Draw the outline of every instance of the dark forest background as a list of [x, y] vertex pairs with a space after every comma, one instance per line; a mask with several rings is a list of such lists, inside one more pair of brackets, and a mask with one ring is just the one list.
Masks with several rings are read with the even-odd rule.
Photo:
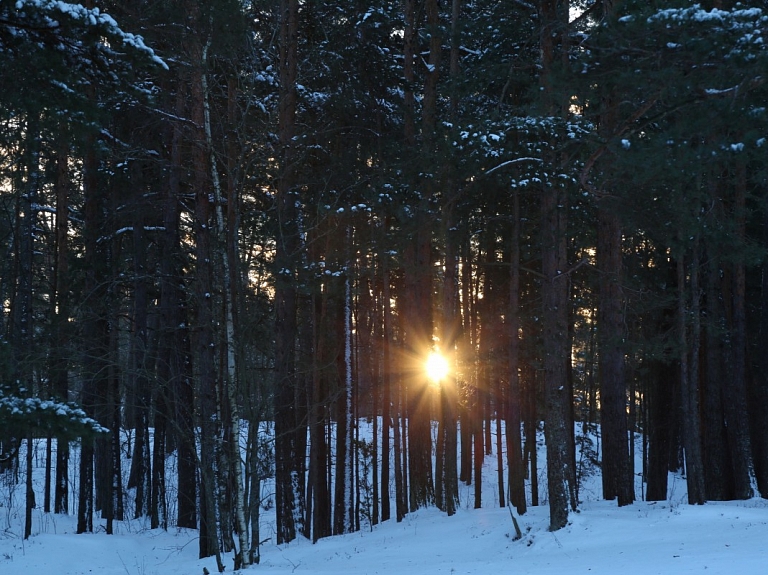
[[[78, 515], [78, 532], [93, 531], [95, 514], [106, 520], [107, 529], [127, 514], [150, 517], [151, 526], [199, 528], [201, 557], [235, 550], [239, 567], [258, 561], [261, 482], [274, 477], [278, 543], [348, 532], [431, 505], [455, 513], [459, 481], [480, 485], [483, 457], [493, 451], [499, 459], [500, 502], [522, 514], [539, 500], [525, 501], [524, 480], [538, 481], [535, 434], [543, 426], [547, 447], [547, 497], [553, 531], [579, 506], [574, 430], [599, 431], [604, 497], [620, 504], [666, 498], [668, 470], [685, 470], [690, 504], [768, 494], [768, 144], [768, 14], [764, 2], [594, 0], [377, 0], [341, 2], [318, 0], [167, 0], [63, 2], [0, 0], [0, 465], [5, 475], [32, 462], [18, 459], [21, 442], [48, 438], [45, 492], [27, 489], [28, 507]], [[422, 364], [437, 349], [452, 367], [442, 382], [429, 382]], [[177, 457], [178, 499], [168, 514], [164, 459]], [[373, 441], [360, 439], [357, 421], [372, 419]], [[78, 437], [82, 444], [75, 474], [67, 445]], [[642, 469], [635, 468], [634, 433], [642, 434]], [[121, 450], [130, 456], [129, 481], [123, 485]], [[128, 490], [135, 490], [135, 509], [123, 505]], [[69, 501], [72, 477], [77, 476], [77, 502]], [[643, 476], [644, 494], [633, 490], [636, 473]]]

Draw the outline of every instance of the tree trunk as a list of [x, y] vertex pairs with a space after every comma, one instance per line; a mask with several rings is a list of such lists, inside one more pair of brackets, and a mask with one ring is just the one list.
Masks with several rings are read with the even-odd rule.
[[45, 445], [45, 458], [44, 481], [44, 495], [43, 512], [47, 514], [51, 512], [51, 507], [50, 503], [51, 499], [52, 460], [53, 456], [53, 440], [52, 435], [48, 434]]
[[[17, 199], [16, 228], [14, 235], [17, 268], [16, 279], [16, 288], [12, 298], [10, 314], [11, 328], [9, 335], [13, 357], [13, 377], [21, 395], [29, 395], [33, 393], [33, 347], [35, 329], [33, 309], [35, 249], [35, 240], [38, 235], [38, 221], [41, 182], [40, 161], [41, 134], [38, 119], [31, 113], [27, 119], [25, 148], [23, 162], [25, 170], [18, 169], [20, 177], [27, 180], [18, 184]], [[22, 436], [16, 439], [21, 442]]]
[[[232, 267], [230, 261], [230, 245], [236, 254], [236, 242], [231, 240], [223, 212], [223, 197], [213, 140], [207, 74], [207, 53], [211, 37], [203, 49], [201, 66], [202, 70], [201, 78], [204, 114], [204, 129], [210, 164], [210, 170], [215, 202], [215, 216], [218, 238], [215, 253], [222, 266], [224, 309], [226, 370], [223, 383], [224, 389], [221, 400], [225, 405], [229, 421], [222, 421], [222, 425], [228, 425], [229, 445], [228, 458], [231, 464], [233, 474], [232, 481], [236, 531], [239, 539], [239, 548], [234, 562], [237, 567], [247, 567], [250, 563], [249, 554], [245, 551], [250, 548], [248, 540], [248, 528], [245, 520], [244, 473], [239, 443], [240, 433], [240, 421], [237, 391], [236, 345], [234, 324], [235, 294], [232, 283]], [[230, 197], [227, 202], [234, 205], [236, 198]]]
[[[542, 319], [545, 419], [550, 520], [550, 530], [554, 531], [566, 526], [568, 519], [569, 495], [574, 485], [574, 472], [569, 454], [569, 438], [573, 433], [567, 429], [571, 400], [568, 394], [569, 385], [565, 359], [571, 357], [568, 345], [568, 276], [564, 274], [567, 266], [566, 228], [568, 204], [567, 192], [563, 183], [554, 183], [543, 186], [541, 193]], [[547, 109], [557, 113], [559, 108], [551, 88], [552, 69], [556, 62], [566, 56], [568, 0], [542, 0], [540, 5], [541, 29], [540, 38], [542, 69], [540, 81]], [[550, 156], [549, 161], [554, 163], [555, 158]]]
[[471, 414], [473, 445], [474, 490], [474, 508], [478, 509], [482, 507], [482, 470], [485, 453], [483, 443], [483, 421], [481, 409], [482, 401], [480, 395], [480, 390], [476, 387], [471, 408]]
[[525, 468], [522, 458], [521, 415], [522, 391], [520, 383], [520, 311], [520, 225], [519, 194], [515, 189], [513, 203], [513, 218], [510, 257], [509, 300], [508, 316], [509, 346], [508, 361], [509, 383], [505, 408], [508, 479], [509, 501], [521, 515], [527, 511], [524, 478], [525, 480]]
[[33, 484], [33, 471], [34, 451], [32, 434], [31, 433], [26, 437], [25, 480], [26, 493], [25, 500], [25, 517], [24, 538], [25, 540], [30, 537], [32, 529], [32, 511], [36, 505], [35, 498], [35, 494]]
[[[463, 363], [468, 363], [473, 360], [473, 329], [474, 325], [472, 301], [473, 283], [471, 253], [470, 243], [467, 239], [463, 244], [462, 249], [463, 253], [461, 270], [462, 278], [461, 282], [463, 295], [462, 302], [462, 316], [463, 322], [459, 355]], [[460, 443], [461, 459], [459, 480], [468, 485], [472, 484], [472, 471], [473, 467], [472, 450], [472, 436], [473, 432], [469, 391], [469, 385], [467, 381], [460, 382], [463, 387], [461, 401], [459, 408], [460, 414]]]
[[[195, 367], [196, 394], [200, 403], [200, 451], [201, 457], [200, 478], [201, 486], [199, 556], [203, 558], [215, 555], [220, 564], [218, 499], [216, 484], [220, 473], [219, 444], [219, 412], [217, 408], [216, 374], [214, 361], [214, 347], [211, 268], [210, 263], [210, 220], [208, 194], [204, 185], [205, 177], [198, 174], [196, 183], [195, 234], [196, 278], [195, 283], [195, 305], [196, 311], [193, 344]], [[205, 162], [197, 166], [196, 172], [204, 170]]]
[[150, 421], [150, 386], [147, 362], [148, 338], [148, 328], [147, 317], [148, 297], [146, 251], [144, 236], [144, 220], [139, 207], [133, 229], [134, 294], [133, 301], [133, 335], [131, 348], [132, 352], [132, 391], [135, 432], [134, 448], [128, 486], [135, 489], [135, 519], [150, 514], [151, 482], [151, 459], [149, 433]]
[[278, 125], [281, 160], [281, 175], [277, 184], [277, 217], [281, 228], [276, 245], [275, 263], [280, 271], [275, 288], [276, 327], [275, 332], [275, 431], [277, 540], [278, 544], [292, 541], [304, 527], [296, 522], [303, 516], [303, 479], [301, 475], [303, 453], [298, 453], [298, 435], [301, 427], [296, 417], [295, 400], [298, 382], [295, 370], [295, 356], [294, 349], [297, 331], [297, 290], [294, 277], [299, 243], [297, 224], [297, 205], [298, 195], [294, 192], [296, 108], [297, 104], [296, 86], [298, 52], [298, 0], [281, 0], [279, 57], [280, 101]]
[[[634, 488], [628, 449], [627, 394], [625, 375], [625, 339], [623, 310], [626, 304], [622, 288], [622, 229], [617, 207], [608, 196], [600, 199], [598, 206], [597, 245], [597, 267], [600, 273], [598, 314], [598, 333], [601, 421], [603, 498], [610, 500], [617, 498], [619, 506], [630, 505], [634, 499]], [[613, 101], [613, 97], [609, 94], [603, 102], [599, 131], [606, 139], [615, 138], [618, 131], [617, 105]], [[614, 20], [614, 0], [602, 0], [603, 17]]]
[[[348, 429], [345, 439], [347, 457], [345, 463], [345, 482], [344, 489], [345, 511], [344, 532], [348, 533], [357, 529], [355, 507], [355, 487], [357, 474], [355, 468], [356, 454], [356, 423], [357, 419], [353, 391], [353, 382], [357, 379], [353, 361], [353, 327], [352, 320], [353, 308], [351, 275], [353, 267], [352, 261], [349, 253], [347, 253], [346, 262], [347, 271], [344, 283], [344, 379], [343, 388], [344, 392], [344, 404]], [[347, 251], [351, 249], [352, 236], [349, 227], [346, 234], [346, 240]]]
[[222, 529], [229, 531], [229, 526], [221, 526], [218, 480], [227, 469], [221, 469], [221, 405], [219, 400], [216, 369], [213, 300], [213, 273], [211, 234], [211, 193], [205, 145], [206, 139], [204, 129], [205, 118], [203, 80], [203, 46], [200, 38], [190, 39], [190, 60], [192, 64], [190, 80], [190, 116], [195, 125], [192, 131], [192, 138], [196, 145], [192, 157], [192, 191], [194, 195], [194, 218], [193, 227], [195, 274], [193, 284], [194, 320], [192, 334], [192, 346], [194, 366], [195, 396], [198, 400], [200, 445], [200, 519], [199, 558], [215, 556], [219, 570], [223, 570], [219, 540]]
[[[679, 431], [681, 416], [681, 382], [679, 376], [679, 365], [657, 359], [650, 365], [650, 384], [646, 393], [648, 428], [648, 459], [646, 480], [647, 484], [646, 500], [662, 501], [667, 499], [668, 474], [670, 470], [678, 471], [680, 467], [676, 464], [679, 447]], [[665, 310], [654, 331], [662, 333], [674, 331], [679, 321], [679, 302]], [[665, 276], [669, 285], [676, 284], [676, 264], [672, 263], [665, 267]]]
[[401, 424], [405, 417], [403, 406], [404, 402], [402, 398], [402, 382], [399, 372], [398, 374], [394, 389], [393, 404], [395, 411], [393, 419], [393, 436], [395, 468], [396, 520], [398, 523], [403, 520], [407, 512], [407, 491], [404, 479], [404, 467], [403, 463], [405, 456], [403, 448], [402, 428]]
[[164, 398], [158, 397], [154, 402], [156, 406], [152, 458], [150, 510], [150, 529], [161, 528], [167, 531], [167, 519], [165, 465], [166, 453], [167, 419], [167, 411]]
[[390, 429], [392, 429], [392, 368], [391, 361], [392, 329], [392, 318], [390, 284], [391, 280], [386, 258], [384, 258], [382, 273], [383, 332], [382, 341], [383, 350], [382, 389], [381, 463], [381, 521], [387, 521], [391, 518], [390, 491]]
[[[458, 413], [459, 403], [457, 367], [461, 333], [459, 290], [459, 258], [457, 241], [453, 228], [455, 224], [455, 203], [461, 193], [455, 173], [450, 173], [447, 184], [450, 194], [446, 199], [443, 209], [445, 252], [445, 271], [443, 293], [443, 311], [441, 345], [449, 365], [449, 372], [440, 389], [441, 436], [444, 442], [442, 472], [438, 479], [442, 485], [442, 498], [445, 511], [450, 516], [454, 514], [459, 503], [457, 454], [458, 446]], [[449, 62], [449, 74], [451, 81], [459, 81], [459, 59], [461, 46], [460, 31], [460, 22], [461, 0], [451, 0], [451, 36]], [[451, 98], [451, 117], [455, 118], [458, 111], [458, 98], [453, 94]], [[439, 56], [439, 46], [435, 46], [434, 52]]]
[[[160, 237], [160, 331], [158, 377], [161, 388], [166, 387], [170, 396], [169, 411], [175, 423], [173, 427], [178, 462], [177, 527], [196, 528], [198, 519], [197, 504], [197, 461], [193, 420], [194, 392], [189, 371], [189, 330], [183, 293], [180, 287], [183, 280], [179, 226], [181, 206], [182, 145], [184, 134], [183, 127], [179, 121], [172, 124], [169, 180], [163, 203], [163, 231]], [[176, 117], [183, 117], [185, 113], [185, 96], [182, 78], [178, 79], [175, 108]]]
[[506, 499], [506, 495], [504, 481], [504, 463], [502, 433], [502, 423], [504, 410], [503, 407], [505, 398], [502, 390], [500, 378], [497, 382], [495, 431], [496, 439], [497, 478], [498, 495], [499, 499], [499, 504], [502, 508], [507, 506]]
[[[60, 401], [67, 401], [69, 397], [69, 388], [67, 352], [69, 335], [67, 329], [70, 310], [68, 257], [69, 253], [68, 234], [69, 198], [70, 178], [68, 166], [69, 157], [66, 146], [62, 145], [56, 158], [57, 176], [55, 185], [56, 203], [56, 256], [54, 272], [54, 308], [52, 329], [53, 335], [51, 367], [51, 379], [54, 396]], [[56, 448], [56, 468], [54, 494], [54, 512], [67, 514], [69, 510], [69, 487], [68, 483], [69, 459], [69, 441], [57, 437]]]
[[[113, 520], [124, 521], [123, 482], [122, 473], [121, 434], [122, 427], [120, 392], [120, 380], [117, 363], [118, 353], [117, 347], [118, 343], [117, 331], [116, 327], [111, 334], [110, 351], [111, 356], [107, 398], [107, 413], [108, 423], [107, 427], [111, 430], [111, 434], [107, 437], [108, 447], [106, 454], [109, 458], [108, 463], [109, 467], [106, 479], [109, 483], [107, 491], [108, 501], [108, 508], [102, 515], [107, 518], [107, 534], [113, 534]], [[116, 323], [116, 317], [112, 321]]]
[[460, 320], [458, 309], [458, 255], [452, 229], [454, 225], [454, 209], [452, 204], [443, 207], [443, 233], [445, 245], [445, 266], [443, 292], [441, 350], [449, 364], [449, 371], [444, 380], [440, 382], [440, 418], [438, 434], [442, 444], [441, 457], [441, 471], [436, 475], [440, 486], [435, 489], [441, 494], [442, 509], [450, 516], [455, 513], [458, 502], [457, 448], [457, 413], [458, 401], [456, 368], [457, 364], [456, 349], [459, 336]]
[[353, 465], [354, 451], [353, 441], [354, 425], [352, 398], [351, 288], [348, 275], [344, 280], [343, 296], [338, 300], [341, 308], [337, 310], [336, 333], [336, 341], [343, 342], [343, 352], [337, 355], [337, 371], [340, 382], [337, 405], [336, 454], [336, 473], [334, 519], [334, 534], [351, 533], [354, 529], [354, 499], [353, 495], [354, 475]]
[[329, 449], [326, 437], [327, 427], [329, 423], [326, 413], [328, 398], [326, 379], [323, 375], [323, 368], [326, 338], [320, 335], [326, 321], [327, 292], [313, 295], [313, 350], [314, 354], [312, 370], [313, 376], [311, 392], [309, 430], [311, 447], [308, 486], [312, 494], [307, 496], [307, 502], [311, 501], [312, 513], [312, 539], [315, 543], [321, 538], [329, 536], [333, 533], [332, 526], [330, 487], [327, 480], [326, 465]]
[[565, 222], [567, 202], [562, 191], [554, 186], [545, 188], [542, 193], [542, 273], [544, 277], [542, 288], [543, 311], [542, 324], [544, 348], [544, 360], [545, 437], [547, 448], [547, 472], [550, 514], [550, 530], [554, 531], [566, 526], [568, 519], [568, 499], [574, 471], [571, 467], [568, 452], [568, 441], [569, 435], [567, 427], [569, 403], [567, 375], [563, 358], [569, 355], [567, 344], [567, 277], [561, 274], [566, 267]]
[[720, 266], [713, 255], [709, 254], [709, 264], [706, 268], [706, 312], [708, 320], [704, 329], [704, 359], [706, 370], [702, 382], [704, 386], [702, 396], [703, 405], [702, 418], [703, 451], [706, 493], [707, 500], [725, 500], [730, 498], [733, 491], [728, 452], [723, 405], [723, 401], [728, 399], [723, 393], [723, 382], [724, 350], [722, 345], [720, 332], [723, 327], [723, 311], [721, 303]]
[[[761, 269], [759, 331], [759, 338], [757, 342], [757, 368], [751, 379], [750, 405], [753, 427], [753, 443], [755, 468], [757, 484], [761, 497], [768, 498], [768, 354], [761, 351], [768, 348], [768, 262], [763, 261]], [[768, 245], [768, 212], [763, 207], [762, 224], [762, 239], [764, 247]]]
[[249, 419], [248, 438], [248, 456], [246, 465], [248, 469], [247, 476], [250, 480], [249, 491], [249, 517], [250, 523], [251, 545], [249, 552], [251, 564], [260, 564], [260, 547], [261, 543], [260, 532], [261, 488], [262, 476], [266, 463], [261, 460], [260, 438], [261, 430], [261, 417], [256, 417], [257, 408], [252, 405], [252, 413]]
[[[406, 250], [406, 286], [409, 308], [407, 315], [409, 326], [405, 337], [409, 351], [418, 357], [431, 347], [432, 334], [431, 295], [431, 240], [427, 213], [423, 204], [418, 206], [413, 241]], [[407, 381], [409, 478], [410, 512], [434, 503], [434, 489], [432, 460], [430, 395], [426, 379], [419, 369]], [[439, 19], [436, 0], [425, 0], [424, 8], [430, 33], [429, 61], [424, 87], [422, 127], [425, 142], [424, 149], [431, 155], [433, 145], [436, 116], [436, 103], [441, 41], [438, 31]], [[417, 24], [414, 0], [406, 0], [405, 7], [406, 28], [404, 42], [404, 72], [408, 89], [413, 87], [416, 31]], [[413, 114], [413, 102], [406, 101], [406, 143], [411, 147], [415, 142], [411, 129], [416, 129], [408, 122]], [[424, 197], [431, 198], [433, 194], [431, 178], [424, 182]]]
[[539, 416], [537, 407], [539, 382], [535, 370], [527, 357], [521, 368], [524, 385], [523, 395], [524, 401], [524, 418], [523, 425], [525, 437], [524, 442], [524, 464], [531, 482], [531, 506], [539, 506], [538, 446], [537, 439]]
[[600, 271], [600, 286], [598, 328], [601, 421], [603, 498], [611, 500], [617, 497], [619, 507], [633, 503], [634, 495], [628, 449], [627, 401], [624, 359], [625, 355], [624, 344], [625, 340], [623, 311], [624, 301], [621, 284], [622, 254], [622, 232], [618, 215], [602, 200], [598, 218], [597, 266]]
[[[683, 257], [681, 255], [677, 261], [678, 305], [678, 333], [681, 352], [680, 363], [680, 378], [682, 389], [683, 442], [685, 453], [685, 463], [688, 488], [688, 500], [690, 504], [703, 504], [706, 498], [704, 480], [703, 461], [701, 447], [701, 431], [699, 405], [698, 376], [697, 365], [691, 370], [691, 361], [698, 363], [698, 345], [693, 346], [689, 357], [687, 316], [685, 270]], [[697, 264], [699, 259], [695, 253], [691, 270], [691, 288], [693, 305], [690, 314], [698, 313], [698, 304], [693, 300], [698, 300], [698, 281], [694, 279], [698, 274]], [[698, 251], [698, 244], [693, 250]]]
[[[85, 292], [88, 296], [85, 308], [89, 310], [84, 320], [84, 342], [88, 353], [84, 368], [81, 396], [81, 404], [88, 417], [94, 417], [96, 391], [100, 385], [104, 385], [101, 364], [105, 355], [103, 336], [101, 329], [101, 308], [104, 303], [104, 276], [102, 267], [106, 258], [98, 241], [102, 231], [103, 217], [103, 197], [98, 185], [96, 149], [96, 138], [90, 137], [83, 165], [83, 190], [85, 199], [84, 212], [84, 246]], [[93, 498], [94, 451], [92, 439], [82, 439], [79, 476], [77, 533], [92, 532], [94, 503]]]
[[[744, 257], [738, 253], [733, 264], [731, 300], [732, 309], [731, 344], [729, 351], [730, 374], [724, 380], [724, 393], [725, 421], [733, 468], [734, 496], [739, 499], [747, 499], [753, 496], [754, 472], [750, 436], [747, 399], [746, 364], [747, 328], [746, 323], [746, 273]], [[740, 162], [736, 167], [734, 214], [736, 226], [736, 239], [742, 247], [746, 242], [746, 193], [747, 181], [746, 166]]]
[[[410, 373], [406, 381], [408, 419], [407, 448], [408, 453], [409, 509], [412, 512], [434, 503], [434, 489], [432, 469], [431, 416], [429, 390], [425, 375], [420, 367]], [[429, 231], [424, 223], [416, 226], [416, 234], [413, 245], [406, 248], [406, 281], [408, 330], [406, 334], [406, 345], [409, 352], [415, 357], [423, 357], [423, 350], [429, 348], [432, 328], [431, 315], [431, 282], [430, 255], [431, 245]]]
[[647, 501], [664, 501], [667, 497], [667, 484], [669, 469], [670, 451], [672, 447], [672, 423], [675, 419], [669, 416], [679, 409], [674, 405], [672, 388], [678, 380], [673, 375], [671, 367], [656, 360], [650, 370], [650, 385], [647, 393], [648, 427], [648, 460], [646, 478], [647, 487], [646, 496]]

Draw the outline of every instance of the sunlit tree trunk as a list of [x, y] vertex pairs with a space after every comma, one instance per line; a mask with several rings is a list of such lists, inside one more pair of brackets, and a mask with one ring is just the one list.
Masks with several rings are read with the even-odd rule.
[[[461, 343], [461, 319], [459, 293], [460, 274], [459, 267], [459, 246], [453, 227], [456, 219], [454, 202], [458, 199], [460, 192], [455, 174], [451, 174], [448, 179], [447, 186], [451, 194], [447, 199], [443, 209], [446, 265], [443, 298], [443, 312], [441, 345], [449, 366], [449, 372], [441, 387], [440, 393], [442, 424], [444, 429], [441, 433], [444, 443], [444, 457], [441, 481], [443, 488], [443, 502], [446, 512], [449, 516], [454, 514], [459, 503], [458, 480], [458, 420], [459, 402], [458, 375], [459, 357], [458, 353]], [[451, 0], [451, 36], [449, 60], [449, 74], [452, 82], [458, 81], [460, 72], [459, 63], [461, 45], [460, 30], [460, 23], [462, 0]], [[458, 111], [459, 98], [452, 94], [451, 103], [451, 113], [454, 117]]]
[[[407, 415], [407, 411], [402, 374], [399, 369], [393, 373], [395, 380], [394, 386], [393, 401], [394, 414], [393, 419], [393, 445], [395, 464], [395, 470], [396, 520], [401, 523], [408, 511], [407, 472], [407, 454], [405, 448], [405, 439], [403, 431]], [[402, 344], [399, 345], [398, 353], [403, 353]], [[402, 334], [402, 324], [399, 330]]]
[[[462, 332], [459, 344], [459, 356], [463, 365], [469, 366], [474, 359], [473, 340], [473, 329], [474, 325], [472, 299], [473, 288], [471, 247], [469, 240], [465, 239], [462, 246], [461, 284], [462, 288]], [[468, 395], [469, 383], [466, 379], [461, 384], [465, 390], [459, 390], [462, 395], [460, 399], [460, 471], [459, 480], [469, 485], [472, 481], [472, 471], [473, 467], [472, 454], [472, 420], [470, 404], [471, 399]], [[469, 377], [468, 368], [464, 378]]]
[[382, 438], [381, 442], [382, 446], [381, 451], [382, 462], [381, 467], [381, 522], [391, 519], [391, 507], [389, 491], [390, 485], [390, 429], [396, 429], [397, 425], [392, 426], [392, 368], [391, 361], [392, 327], [391, 293], [390, 286], [391, 281], [389, 268], [385, 257], [382, 269], [382, 289], [383, 325], [382, 344], [383, 348], [382, 359], [383, 364], [382, 375], [382, 423], [381, 430]]
[[458, 502], [457, 437], [457, 414], [458, 400], [456, 367], [457, 369], [456, 343], [459, 337], [460, 321], [458, 310], [458, 259], [455, 240], [452, 229], [454, 224], [453, 206], [449, 204], [443, 207], [443, 233], [445, 245], [445, 266], [443, 290], [441, 349], [449, 365], [449, 371], [444, 380], [439, 383], [439, 422], [438, 437], [442, 448], [438, 450], [439, 466], [436, 475], [436, 504], [450, 516], [455, 513]]
[[[407, 452], [408, 456], [409, 508], [411, 512], [434, 503], [434, 491], [432, 462], [431, 411], [429, 391], [426, 377], [419, 365], [411, 370], [406, 378], [406, 407], [408, 414]], [[429, 229], [425, 229], [426, 225], [417, 225], [414, 243], [406, 249], [406, 315], [408, 319], [408, 328], [405, 341], [408, 351], [414, 357], [422, 357], [429, 346], [432, 328], [431, 315], [431, 279], [430, 258], [431, 246]]]

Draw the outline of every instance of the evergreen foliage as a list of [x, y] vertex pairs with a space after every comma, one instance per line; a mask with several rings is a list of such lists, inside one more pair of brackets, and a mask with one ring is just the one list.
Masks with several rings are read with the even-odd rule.
[[40, 111], [52, 108], [59, 111], [58, 121], [88, 121], [89, 98], [92, 91], [108, 87], [130, 97], [126, 92], [132, 90], [134, 100], [143, 90], [130, 83], [138, 66], [156, 65], [167, 69], [167, 65], [144, 42], [142, 37], [123, 30], [112, 17], [96, 8], [87, 8], [80, 4], [50, 0], [3, 0], [0, 6], [0, 79], [4, 87], [0, 101], [5, 109], [4, 114], [30, 110]]
[[21, 438], [29, 436], [52, 434], [63, 440], [72, 440], [80, 438], [91, 438], [98, 434], [107, 433], [110, 431], [91, 418], [87, 417], [84, 411], [76, 405], [71, 403], [63, 403], [52, 400], [43, 400], [38, 397], [21, 397], [5, 395], [0, 395], [0, 437], [14, 437]]
[[[768, 142], [765, 71], [768, 16], [760, 3], [496, 1], [249, 2], [192, 0], [72, 3], [49, 0], [0, 0], [0, 367], [7, 389], [0, 399], [0, 439], [11, 463], [20, 441], [41, 433], [65, 440], [85, 436], [78, 489], [79, 531], [92, 530], [95, 511], [110, 525], [122, 515], [119, 432], [130, 429], [133, 449], [128, 489], [136, 489], [137, 515], [149, 514], [152, 526], [200, 528], [200, 555], [234, 554], [237, 567], [259, 561], [261, 484], [274, 475], [279, 543], [301, 536], [315, 540], [432, 505], [455, 513], [459, 480], [476, 484], [475, 507], [484, 505], [479, 487], [487, 455], [508, 456], [509, 485], [498, 494], [524, 513], [546, 488], [555, 530], [579, 504], [573, 428], [602, 429], [604, 496], [626, 504], [635, 499], [631, 432], [646, 436], [644, 480], [649, 498], [665, 497], [667, 470], [687, 464], [694, 499], [747, 497], [768, 492], [768, 375], [762, 351], [768, 332], [766, 149]], [[163, 462], [175, 450], [179, 461], [178, 516], [169, 517]], [[452, 366], [440, 389], [427, 383], [421, 358], [439, 348]], [[547, 488], [540, 486], [534, 435], [543, 423], [550, 451]], [[356, 420], [375, 417], [376, 437], [368, 444], [357, 436]], [[56, 465], [64, 483], [69, 454], [63, 447]], [[57, 510], [67, 511], [66, 484], [58, 485]], [[533, 499], [525, 502], [523, 481], [531, 481]], [[490, 437], [494, 419], [507, 434]]]

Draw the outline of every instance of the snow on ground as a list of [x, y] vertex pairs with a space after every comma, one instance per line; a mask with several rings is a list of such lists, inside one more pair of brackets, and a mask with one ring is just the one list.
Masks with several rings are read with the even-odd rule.
[[[548, 532], [548, 506], [533, 507], [518, 520], [525, 536], [516, 542], [509, 509], [497, 507], [495, 456], [489, 456], [484, 471], [484, 509], [472, 510], [471, 488], [462, 486], [461, 509], [451, 518], [432, 508], [408, 515], [400, 524], [393, 520], [353, 534], [325, 539], [315, 544], [302, 540], [279, 546], [270, 541], [261, 547], [261, 564], [248, 570], [270, 574], [357, 575], [391, 574], [400, 575], [464, 574], [477, 575], [508, 573], [554, 575], [712, 574], [762, 575], [768, 572], [768, 501], [757, 498], [747, 501], [708, 504], [694, 507], [687, 505], [684, 479], [670, 475], [670, 498], [664, 502], [639, 502], [624, 508], [598, 500], [599, 474], [585, 478], [581, 491], [583, 502], [578, 513], [572, 513], [569, 525], [556, 533]], [[101, 519], [97, 534], [74, 535], [75, 517], [34, 512], [33, 537], [23, 541], [23, 485], [10, 488], [4, 478], [0, 484], [0, 573], [11, 575], [202, 575], [204, 567], [216, 574], [215, 559], [197, 559], [197, 532], [190, 530], [148, 530], [144, 519], [117, 523], [116, 535], [105, 535]], [[262, 538], [274, 534], [274, 514], [264, 512]], [[232, 557], [225, 557], [228, 573], [233, 569]]]

